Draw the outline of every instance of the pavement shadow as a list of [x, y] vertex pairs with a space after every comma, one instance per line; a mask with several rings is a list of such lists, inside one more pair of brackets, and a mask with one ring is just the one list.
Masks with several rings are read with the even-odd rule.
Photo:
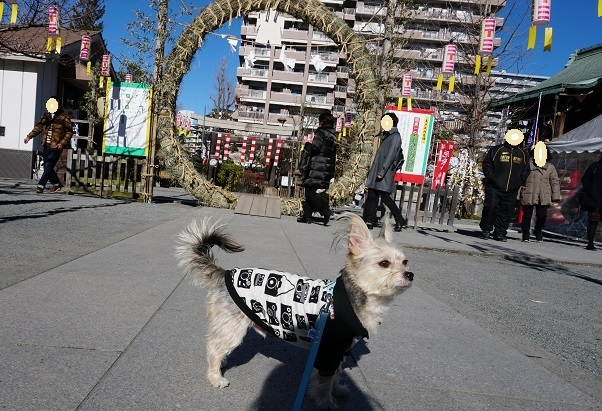
[[[54, 215], [58, 215], [67, 213], [71, 213], [87, 209], [95, 209], [108, 207], [112, 207], [120, 205], [129, 203], [129, 201], [114, 202], [116, 203], [98, 205], [84, 206], [66, 207], [53, 209], [38, 213], [31, 213], [19, 215], [15, 215], [3, 217], [0, 217], [0, 224], [5, 222], [32, 219], [36, 219], [43, 218]], [[65, 200], [56, 199], [58, 200], [50, 200], [56, 202], [64, 202]], [[25, 204], [26, 203], [31, 203], [31, 201], [23, 200]], [[48, 203], [50, 201], [44, 201], [44, 203]], [[39, 201], [35, 200], [37, 202]]]
[[[246, 335], [241, 344], [228, 357], [227, 365], [224, 371], [227, 378], [227, 370], [247, 364], [258, 354], [277, 360], [280, 364], [271, 370], [269, 374], [265, 379], [261, 390], [253, 404], [252, 410], [273, 411], [289, 410], [293, 408], [308, 356], [309, 351], [269, 336], [264, 338], [251, 329]], [[338, 399], [338, 405], [343, 409], [363, 410], [368, 411], [384, 409], [380, 406], [374, 404], [375, 400], [368, 397], [353, 380], [346, 375], [345, 370], [357, 367], [357, 360], [370, 351], [364, 342], [360, 341], [352, 348], [352, 355], [346, 358], [343, 364], [343, 381], [350, 390], [349, 396]], [[310, 410], [314, 408], [310, 400], [306, 398], [302, 410]]]

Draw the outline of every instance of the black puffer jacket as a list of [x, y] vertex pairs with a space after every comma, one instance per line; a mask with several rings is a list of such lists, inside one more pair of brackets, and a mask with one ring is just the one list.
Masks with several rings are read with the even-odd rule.
[[520, 187], [525, 185], [529, 172], [528, 156], [522, 148], [505, 143], [493, 147], [488, 151], [482, 163], [482, 170], [487, 183], [495, 188], [506, 192], [517, 191]]
[[601, 160], [589, 166], [583, 175], [581, 182], [583, 187], [582, 188], [580, 202], [583, 208], [587, 210], [591, 210], [602, 207], [602, 158]]
[[328, 189], [331, 180], [334, 176], [336, 153], [336, 137], [335, 130], [331, 128], [325, 128], [321, 127], [316, 130], [311, 146], [311, 157], [310, 170], [302, 185], [304, 187], [321, 189]]

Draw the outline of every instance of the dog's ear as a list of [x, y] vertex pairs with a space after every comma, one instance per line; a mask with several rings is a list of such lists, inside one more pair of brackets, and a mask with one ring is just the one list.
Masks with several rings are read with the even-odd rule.
[[373, 239], [371, 234], [363, 220], [359, 216], [355, 215], [351, 215], [350, 218], [349, 241], [348, 244], [349, 252], [354, 255], [358, 255], [371, 246]]
[[391, 243], [393, 238], [393, 235], [394, 219], [384, 217], [383, 222], [381, 230], [378, 236], [384, 238], [387, 242]]

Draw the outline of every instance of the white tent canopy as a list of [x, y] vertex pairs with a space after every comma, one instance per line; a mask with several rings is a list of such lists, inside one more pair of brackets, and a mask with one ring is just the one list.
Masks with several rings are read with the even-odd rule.
[[573, 152], [580, 153], [597, 153], [602, 152], [602, 114], [597, 117], [566, 133], [551, 142], [547, 143], [547, 147], [552, 151], [559, 153], [569, 153]]

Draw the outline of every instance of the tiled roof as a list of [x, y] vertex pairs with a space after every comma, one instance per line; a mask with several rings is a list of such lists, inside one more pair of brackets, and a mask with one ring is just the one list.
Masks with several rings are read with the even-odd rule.
[[[0, 25], [0, 53], [10, 53], [30, 55], [44, 55], [46, 52], [46, 46], [48, 35], [48, 28], [45, 26], [28, 26]], [[80, 43], [82, 35], [86, 34], [93, 36], [99, 33], [98, 31], [72, 30], [61, 28], [60, 32], [60, 36], [62, 40], [62, 47], [64, 48], [75, 43]]]
[[513, 102], [530, 99], [538, 97], [541, 92], [542, 95], [555, 94], [565, 91], [567, 89], [587, 89], [592, 88], [602, 83], [602, 43], [591, 47], [580, 49], [573, 53], [564, 69], [548, 79], [529, 89], [510, 98], [496, 102], [496, 106], [507, 104]]

